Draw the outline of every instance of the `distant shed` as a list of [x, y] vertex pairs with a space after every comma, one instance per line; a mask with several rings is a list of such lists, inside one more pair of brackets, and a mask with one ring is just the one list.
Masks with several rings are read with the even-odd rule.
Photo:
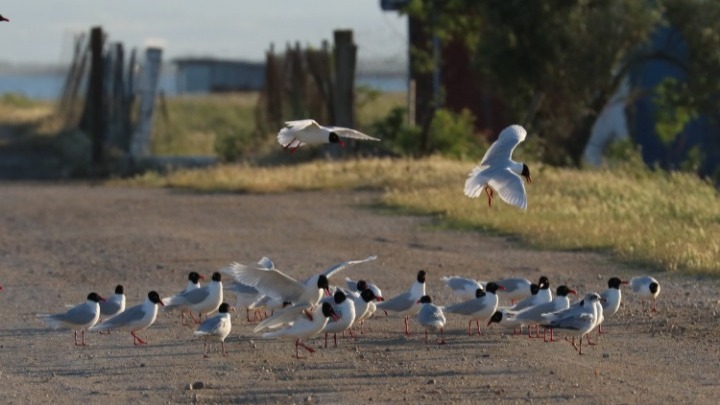
[[205, 93], [239, 91], [254, 91], [259, 90], [263, 87], [265, 72], [265, 64], [261, 62], [207, 58], [178, 58], [173, 61], [177, 68], [177, 93]]

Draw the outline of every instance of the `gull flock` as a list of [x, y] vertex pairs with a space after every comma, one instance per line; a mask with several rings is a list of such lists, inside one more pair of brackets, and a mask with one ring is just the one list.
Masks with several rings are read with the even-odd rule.
[[[295, 357], [301, 358], [300, 348], [312, 354], [316, 349], [305, 341], [316, 336], [324, 336], [326, 348], [331, 335], [336, 347], [338, 336], [365, 334], [364, 324], [374, 317], [395, 314], [404, 320], [404, 335], [410, 335], [410, 321], [415, 320], [424, 330], [426, 344], [429, 333], [438, 334], [438, 344], [446, 344], [445, 329], [448, 317], [457, 317], [468, 321], [467, 335], [481, 334], [481, 328], [495, 324], [515, 331], [526, 328], [528, 337], [542, 337], [545, 342], [555, 342], [555, 331], [561, 331], [580, 355], [584, 341], [592, 346], [591, 331], [602, 333], [601, 324], [618, 311], [622, 299], [621, 286], [627, 284], [642, 301], [643, 308], [652, 301], [649, 311], [656, 311], [656, 299], [660, 291], [659, 281], [649, 276], [634, 277], [628, 282], [614, 276], [607, 281], [607, 289], [601, 292], [588, 292], [572, 303], [568, 296], [579, 294], [565, 284], [551, 290], [549, 277], [541, 276], [536, 284], [524, 278], [513, 277], [485, 282], [459, 276], [444, 276], [440, 279], [458, 301], [441, 306], [426, 292], [427, 272], [420, 269], [405, 291], [386, 299], [377, 285], [365, 280], [344, 279], [345, 287], [339, 287], [338, 273], [349, 268], [374, 261], [378, 257], [373, 255], [364, 259], [347, 261], [335, 265], [304, 280], [299, 280], [277, 269], [270, 258], [264, 256], [256, 263], [248, 265], [233, 263], [213, 273], [208, 284], [201, 286], [202, 275], [190, 271], [185, 289], [163, 299], [156, 290], [149, 291], [144, 302], [127, 308], [124, 287], [117, 284], [113, 294], [105, 298], [91, 291], [85, 301], [62, 313], [36, 315], [50, 328], [73, 331], [75, 346], [86, 346], [86, 332], [110, 333], [114, 331], [128, 331], [135, 346], [148, 344], [137, 333], [148, 328], [156, 321], [159, 312], [179, 313], [181, 324], [186, 325], [186, 313], [195, 329], [192, 336], [202, 341], [206, 358], [209, 343], [220, 343], [220, 355], [227, 356], [224, 341], [232, 332], [231, 311], [245, 309], [245, 321], [253, 325], [252, 332], [265, 339], [286, 338], [294, 340]], [[526, 210], [528, 206], [524, 182], [531, 183], [530, 171], [526, 163], [512, 161], [512, 152], [526, 137], [527, 131], [517, 124], [503, 130], [476, 167], [472, 169], [465, 183], [464, 192], [470, 199], [485, 195], [490, 208], [496, 195], [507, 204]], [[278, 142], [292, 153], [301, 146], [325, 143], [344, 145], [343, 139], [380, 141], [353, 129], [321, 126], [313, 120], [288, 121], [278, 134]], [[234, 305], [228, 304], [227, 293], [235, 298]], [[231, 280], [223, 286], [223, 276]]]

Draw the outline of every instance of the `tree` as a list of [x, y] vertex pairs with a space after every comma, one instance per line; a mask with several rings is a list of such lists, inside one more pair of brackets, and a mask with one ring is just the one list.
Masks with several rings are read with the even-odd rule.
[[[444, 40], [461, 40], [472, 52], [475, 69], [492, 87], [491, 91], [508, 106], [515, 121], [522, 123], [545, 141], [545, 161], [555, 164], [579, 164], [595, 118], [612, 95], [624, 75], [641, 62], [654, 58], [672, 59], [688, 71], [688, 81], [675, 84], [666, 103], [669, 107], [695, 111], [715, 110], [720, 83], [720, 2], [701, 0], [664, 0], [648, 1], [626, 0], [564, 0], [542, 1], [506, 0], [412, 0], [406, 9], [407, 13], [426, 22], [429, 30]], [[643, 46], [658, 28], [671, 25], [678, 29], [690, 48], [688, 62]], [[525, 117], [533, 117], [530, 122], [524, 122]], [[537, 111], [528, 111], [531, 105]]]

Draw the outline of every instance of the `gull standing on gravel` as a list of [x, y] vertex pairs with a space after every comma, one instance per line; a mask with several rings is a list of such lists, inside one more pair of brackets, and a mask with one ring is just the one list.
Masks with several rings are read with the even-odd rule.
[[[188, 281], [185, 289], [181, 291], [174, 295], [175, 296], [197, 289], [201, 288], [200, 280], [205, 278], [197, 272], [193, 271], [188, 274]], [[182, 325], [186, 325], [185, 317], [185, 313], [188, 312], [191, 318], [194, 320], [192, 313], [188, 306], [178, 305], [173, 308], [180, 310], [181, 316]], [[168, 297], [163, 299], [163, 302], [169, 301], [170, 297]]]
[[409, 290], [392, 298], [376, 304], [377, 308], [382, 310], [394, 312], [404, 316], [405, 328], [405, 334], [410, 336], [409, 327], [409, 317], [418, 313], [420, 309], [418, 302], [425, 294], [426, 271], [420, 270], [417, 275], [416, 280], [412, 285]]
[[471, 300], [477, 297], [476, 293], [478, 289], [484, 290], [485, 289], [484, 285], [488, 283], [478, 281], [473, 279], [459, 276], [444, 276], [440, 279], [445, 282], [446, 286], [451, 289], [452, 293], [463, 301]]
[[642, 276], [638, 277], [635, 277], [630, 280], [630, 283], [632, 290], [641, 300], [643, 311], [645, 311], [645, 301], [653, 299], [653, 304], [651, 311], [653, 312], [657, 312], [656, 303], [656, 299], [660, 292], [660, 286], [657, 280], [650, 276]]
[[290, 322], [288, 327], [271, 332], [267, 332], [262, 335], [263, 338], [286, 337], [290, 337], [295, 338], [296, 358], [300, 359], [298, 348], [301, 346], [311, 353], [315, 353], [315, 349], [303, 343], [301, 339], [306, 339], [314, 336], [320, 333], [328, 322], [328, 318], [332, 317], [333, 319], [338, 320], [339, 316], [335, 313], [331, 305], [327, 302], [324, 302], [319, 305], [310, 313], [303, 312], [297, 313], [295, 318]]
[[285, 126], [280, 130], [277, 136], [277, 140], [280, 145], [294, 153], [297, 148], [305, 145], [337, 143], [344, 147], [345, 144], [342, 138], [349, 139], [375, 141], [380, 141], [380, 139], [367, 135], [356, 130], [347, 128], [330, 126], [321, 126], [315, 120], [309, 119], [290, 121], [285, 122]]
[[383, 296], [380, 288], [376, 284], [362, 280], [355, 281], [349, 277], [346, 277], [345, 279], [347, 287], [348, 287], [349, 291], [356, 292], [361, 292], [366, 289], [371, 289], [374, 295], [382, 301]]
[[[166, 312], [178, 308], [188, 308], [190, 311], [190, 316], [197, 325], [202, 321], [202, 315], [208, 315], [216, 311], [223, 301], [223, 288], [221, 279], [222, 277], [219, 272], [214, 272], [209, 284], [200, 288], [188, 291], [163, 299]], [[192, 314], [193, 309], [199, 316], [196, 320]]]
[[107, 319], [102, 322], [91, 327], [88, 331], [104, 331], [117, 329], [120, 330], [129, 330], [133, 338], [134, 345], [143, 345], [148, 343], [136, 335], [137, 331], [145, 329], [152, 325], [156, 319], [158, 311], [158, 305], [164, 305], [159, 295], [156, 291], [150, 291], [147, 296], [144, 302], [127, 309], [119, 314]]
[[224, 346], [224, 341], [231, 331], [232, 324], [230, 315], [228, 312], [230, 308], [229, 304], [223, 302], [218, 309], [218, 313], [208, 318], [200, 324], [198, 328], [193, 334], [194, 336], [203, 338], [204, 348], [204, 357], [208, 359], [208, 341], [219, 341], [221, 345], [221, 355], [225, 357], [227, 356]]
[[524, 278], [507, 278], [509, 279], [500, 280], [495, 283], [505, 288], [498, 293], [500, 298], [504, 298], [510, 300], [512, 304], [529, 296], [532, 294], [531, 290], [532, 282]]
[[327, 348], [328, 334], [333, 333], [334, 345], [337, 348], [337, 333], [343, 333], [349, 330], [356, 318], [356, 313], [354, 301], [348, 298], [344, 292], [338, 289], [332, 297], [325, 298], [321, 301], [330, 303], [334, 311], [340, 318], [336, 320], [335, 318], [329, 319], [323, 329], [325, 336], [325, 343], [324, 347]]
[[[596, 293], [588, 293], [578, 305], [574, 305], [564, 310], [543, 315], [544, 320], [540, 322], [540, 326], [550, 329], [561, 329], [569, 331], [573, 337], [572, 342], [573, 347], [582, 355], [582, 338], [586, 335], [597, 325], [599, 309], [597, 303], [603, 299]], [[579, 348], [575, 343], [575, 337], [579, 337]]]
[[[619, 309], [622, 299], [622, 294], [620, 288], [622, 284], [628, 284], [628, 281], [624, 281], [617, 277], [613, 277], [608, 280], [608, 288], [599, 295], [605, 300], [602, 304], [604, 318], [608, 318], [616, 313]], [[602, 334], [603, 332], [600, 324], [598, 328], [598, 334]]]
[[531, 184], [530, 170], [526, 164], [513, 161], [511, 157], [513, 151], [519, 143], [525, 140], [527, 132], [521, 125], [512, 125], [501, 131], [498, 138], [489, 148], [478, 166], [471, 171], [465, 183], [464, 192], [467, 197], [474, 198], [481, 196], [484, 191], [487, 196], [488, 204], [491, 208], [495, 190], [504, 202], [522, 209], [527, 210], [527, 198], [524, 184], [521, 175]]
[[360, 333], [364, 335], [364, 322], [372, 316], [376, 310], [376, 305], [373, 301], [383, 301], [383, 297], [377, 297], [372, 289], [366, 288], [359, 293], [351, 292], [350, 293], [355, 305], [355, 324], [360, 323]]
[[[95, 292], [91, 292], [87, 297], [86, 301], [70, 309], [66, 312], [57, 314], [38, 314], [37, 317], [43, 320], [48, 327], [55, 329], [65, 329], [74, 331], [74, 342], [75, 346], [86, 346], [85, 337], [85, 332], [94, 325], [96, 324], [100, 316], [100, 308], [99, 303], [105, 300]], [[77, 338], [78, 331], [81, 331], [81, 341], [79, 344]]]
[[105, 317], [113, 316], [124, 311], [126, 304], [126, 298], [124, 292], [124, 287], [121, 285], [117, 285], [114, 290], [114, 294], [109, 297], [105, 300], [99, 302], [100, 310], [100, 314]]
[[471, 325], [474, 320], [477, 325], [477, 334], [481, 336], [480, 325], [480, 320], [484, 322], [489, 319], [494, 314], [497, 309], [499, 300], [496, 294], [498, 290], [504, 288], [493, 282], [488, 282], [484, 291], [480, 288], [476, 289], [476, 295], [474, 299], [469, 300], [456, 304], [444, 307], [444, 312], [467, 316], [470, 318], [468, 322], [468, 335], [472, 336]]
[[[505, 321], [509, 324], [527, 324], [534, 323], [537, 327], [537, 324], [545, 320], [543, 314], [564, 310], [570, 307], [570, 302], [567, 294], [577, 294], [577, 292], [564, 285], [557, 287], [555, 300], [526, 308], [520, 311], [514, 311], [510, 310], [505, 313], [508, 319]], [[553, 331], [551, 328], [551, 335], [549, 341], [555, 341]], [[530, 331], [530, 327], [528, 327], [528, 338], [532, 337]], [[536, 329], [536, 337], [539, 337]]]
[[428, 330], [440, 333], [440, 339], [439, 344], [445, 344], [444, 335], [444, 327], [446, 322], [446, 318], [441, 308], [433, 304], [430, 296], [425, 295], [420, 298], [421, 299], [417, 302], [422, 305], [417, 315], [418, 323], [425, 328], [425, 341], [428, 342]]

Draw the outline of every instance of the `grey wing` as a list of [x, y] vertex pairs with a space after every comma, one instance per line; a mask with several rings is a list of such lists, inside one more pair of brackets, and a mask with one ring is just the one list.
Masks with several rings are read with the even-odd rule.
[[333, 276], [336, 273], [348, 267], [359, 264], [375, 260], [377, 259], [377, 255], [373, 255], [361, 260], [348, 261], [337, 264], [324, 271], [322, 274], [329, 278]]
[[273, 261], [268, 257], [264, 256], [256, 263], [261, 267], [270, 270], [275, 268]]
[[503, 130], [496, 141], [491, 146], [487, 151], [482, 160], [480, 165], [492, 165], [498, 162], [507, 162], [511, 157], [513, 151], [519, 143], [523, 141], [526, 136], [526, 132], [521, 126], [513, 125]]
[[214, 335], [218, 334], [220, 329], [223, 327], [226, 321], [226, 316], [214, 316], [202, 322], [200, 326], [198, 327], [197, 331], [203, 334]]
[[84, 304], [81, 304], [77, 306], [64, 313], [52, 315], [53, 318], [59, 321], [75, 324], [81, 325], [82, 324], [87, 324], [95, 318], [95, 314], [92, 312], [88, 306]]
[[278, 132], [277, 139], [278, 143], [285, 147], [299, 147], [306, 144], [297, 138], [297, 133], [306, 130], [308, 127], [320, 129], [318, 125], [314, 120], [308, 119], [303, 120], [287, 121], [282, 129]]
[[405, 311], [417, 302], [413, 302], [412, 297], [410, 292], [406, 292], [388, 300], [377, 303], [376, 306], [378, 309], [394, 311], [395, 312]]
[[209, 295], [209, 289], [205, 287], [200, 288], [184, 292], [170, 299], [170, 304], [166, 307], [170, 307], [178, 305], [194, 305], [199, 303], [205, 300]]
[[335, 132], [339, 136], [345, 138], [360, 140], [380, 141], [380, 139], [365, 134], [359, 131], [353, 129], [341, 127], [326, 127], [327, 131]]
[[[528, 288], [528, 293], [531, 284], [532, 284], [529, 280], [520, 278], [512, 278], [495, 282], [499, 285], [505, 288], [505, 292], [513, 292], [521, 288]], [[502, 292], [504, 291], [499, 291]]]
[[91, 330], [100, 330], [115, 329], [132, 324], [142, 319], [145, 315], [145, 311], [143, 305], [137, 305], [127, 310], [104, 321], [100, 324], [96, 324]]
[[551, 312], [555, 307], [553, 302], [550, 302], [526, 308], [520, 311], [515, 313], [515, 318], [519, 320], [530, 321], [539, 321], [543, 320], [542, 314]]
[[276, 311], [274, 315], [258, 324], [252, 331], [257, 332], [267, 329], [276, 328], [296, 320], [303, 310], [307, 309], [307, 305], [295, 305], [281, 309], [283, 310]]
[[276, 269], [256, 268], [235, 263], [229, 268], [224, 269], [225, 272], [232, 275], [236, 281], [254, 287], [262, 294], [288, 301], [295, 301], [301, 297], [304, 291], [304, 286], [296, 280], [284, 274]]
[[541, 326], [545, 326], [558, 329], [577, 330], [581, 329], [585, 327], [590, 323], [594, 322], [594, 318], [593, 314], [584, 313], [582, 314], [568, 314], [568, 316], [558, 318], [553, 320], [546, 324], [541, 324]]
[[120, 309], [121, 307], [119, 302], [107, 300], [108, 301], [103, 301], [99, 302], [100, 307], [100, 311], [102, 315], [106, 315], [113, 314], [117, 313]]
[[225, 286], [224, 285], [224, 289], [237, 294], [245, 294], [250, 295], [259, 293], [256, 288], [236, 281], [234, 281]]
[[426, 324], [433, 323], [438, 321], [444, 323], [446, 319], [442, 311], [438, 307], [425, 305], [418, 314], [418, 318], [421, 324]]
[[486, 300], [478, 299], [470, 300], [445, 307], [445, 312], [468, 316], [480, 311], [488, 308], [491, 303]]
[[357, 292], [357, 282], [348, 277], [346, 277], [346, 285], [347, 285], [349, 290], [353, 292]]
[[499, 195], [502, 200], [509, 204], [520, 208], [524, 210], [527, 209], [527, 199], [525, 187], [522, 178], [509, 169], [503, 169], [501, 170], [493, 170], [490, 174], [491, 176], [488, 183]]
[[474, 280], [462, 277], [452, 276], [454, 277], [444, 277], [442, 278], [450, 289], [454, 291], [472, 289], [483, 288], [481, 284]]

